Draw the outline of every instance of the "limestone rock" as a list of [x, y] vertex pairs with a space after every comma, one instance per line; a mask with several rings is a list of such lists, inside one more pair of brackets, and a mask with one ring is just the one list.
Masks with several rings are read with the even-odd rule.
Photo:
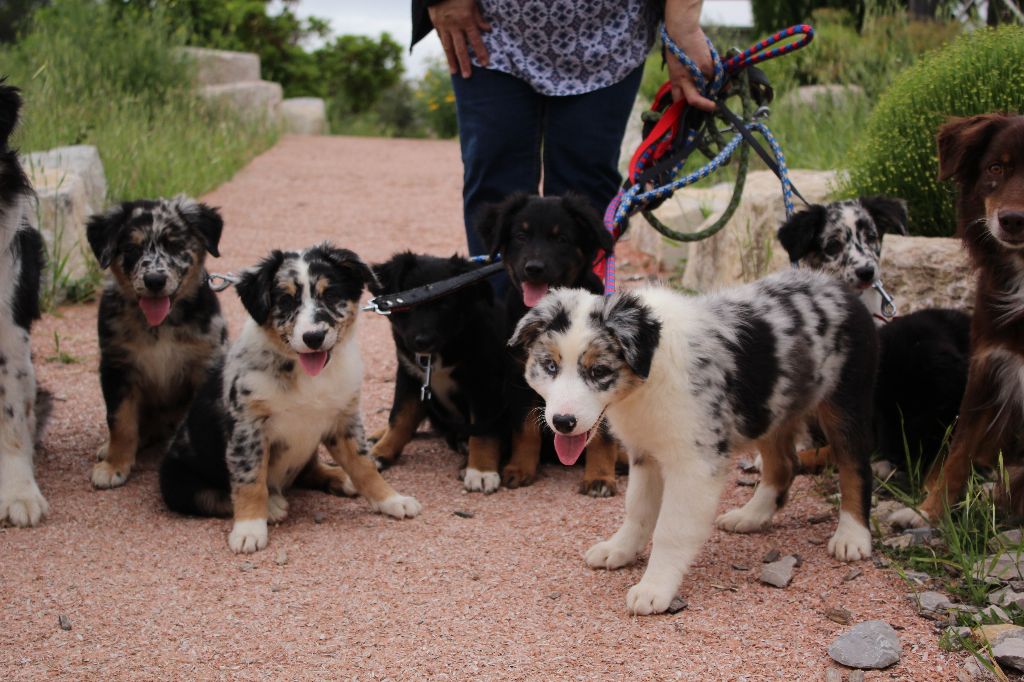
[[183, 47], [181, 52], [185, 58], [193, 62], [196, 68], [196, 84], [200, 86], [217, 85], [251, 81], [259, 81], [261, 77], [261, 68], [259, 56], [253, 53], [220, 50], [195, 47]]
[[281, 105], [281, 113], [285, 130], [290, 133], [306, 135], [323, 135], [328, 132], [325, 101], [321, 98], [309, 97], [284, 99]]
[[907, 595], [908, 599], [917, 603], [920, 611], [926, 613], [931, 613], [942, 612], [952, 606], [952, 602], [944, 595], [938, 592], [932, 591], [926, 591], [918, 593], [912, 593]]
[[975, 574], [980, 577], [985, 576], [1002, 580], [1016, 580], [1024, 578], [1024, 554], [1016, 552], [1005, 552], [1001, 554], [989, 556], [982, 559], [975, 565]]
[[227, 107], [238, 112], [241, 117], [251, 120], [262, 120], [275, 125], [280, 119], [280, 111], [283, 98], [282, 86], [277, 83], [259, 80], [204, 86], [198, 91], [200, 95], [214, 104]]
[[33, 152], [24, 156], [21, 160], [34, 185], [41, 183], [35, 178], [45, 176], [50, 173], [59, 180], [62, 175], [74, 174], [80, 176], [83, 182], [87, 202], [86, 211], [90, 214], [102, 211], [106, 205], [107, 183], [103, 164], [98, 149], [90, 145], [77, 145], [55, 148], [47, 151]]
[[828, 648], [828, 654], [837, 662], [852, 668], [869, 669], [878, 669], [885, 668], [899, 661], [901, 653], [901, 647], [899, 639], [893, 627], [882, 621], [874, 620], [859, 623], [836, 639]]
[[884, 237], [881, 258], [882, 279], [888, 292], [893, 296], [900, 316], [920, 309], [938, 307], [955, 308], [970, 312], [973, 308], [973, 293], [975, 289], [975, 277], [971, 271], [966, 252], [959, 239], [935, 237], [907, 237], [889, 234]]
[[[704, 291], [751, 281], [771, 272], [789, 267], [787, 255], [777, 240], [776, 232], [785, 219], [785, 212], [779, 180], [770, 170], [749, 172], [740, 205], [726, 226], [712, 237], [690, 245], [688, 262], [682, 283], [684, 287]], [[832, 188], [836, 184], [837, 174], [831, 171], [790, 170], [790, 178], [807, 200], [812, 203], [826, 201]], [[714, 197], [724, 197], [722, 207], [731, 195], [732, 183], [722, 183], [708, 190], [683, 190], [677, 194], [687, 195], [693, 192], [711, 192]], [[685, 225], [682, 229], [692, 231], [710, 226], [721, 213], [716, 208], [701, 225]]]
[[58, 169], [37, 169], [31, 176], [37, 202], [35, 212], [30, 214], [30, 222], [40, 230], [46, 243], [48, 267], [59, 269], [58, 276], [79, 279], [87, 274], [92, 255], [89, 251], [85, 233], [86, 222], [93, 211], [85, 181], [76, 173], [66, 173]]
[[994, 592], [988, 595], [988, 600], [990, 604], [1001, 606], [1015, 605], [1019, 608], [1024, 609], [1024, 593], [1017, 592], [1009, 586], [1006, 586], [1001, 589]]
[[793, 571], [798, 563], [797, 557], [790, 555], [778, 560], [764, 565], [760, 575], [760, 581], [778, 588], [783, 588], [789, 585], [793, 576]]

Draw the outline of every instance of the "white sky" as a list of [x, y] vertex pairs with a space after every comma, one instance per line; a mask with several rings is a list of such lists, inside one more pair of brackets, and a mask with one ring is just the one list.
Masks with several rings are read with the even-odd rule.
[[[335, 34], [352, 34], [376, 36], [383, 32], [388, 32], [399, 42], [407, 47], [411, 34], [411, 0], [302, 0], [295, 9], [300, 16], [315, 16], [328, 19]], [[703, 24], [736, 25], [752, 25], [752, 15], [749, 0], [705, 0], [702, 18]], [[406, 54], [406, 67], [410, 75], [419, 75], [424, 71], [428, 62], [444, 56], [435, 35], [431, 34], [418, 44], [412, 54]], [[271, 5], [271, 13], [277, 12], [278, 8]]]

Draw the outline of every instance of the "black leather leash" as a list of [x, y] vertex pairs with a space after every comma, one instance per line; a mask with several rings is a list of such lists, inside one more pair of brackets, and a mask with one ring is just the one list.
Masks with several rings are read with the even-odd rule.
[[478, 269], [443, 280], [400, 292], [378, 296], [370, 300], [361, 310], [375, 312], [382, 315], [386, 315], [411, 309], [418, 305], [433, 301], [492, 276], [503, 270], [504, 266], [500, 261], [483, 266]]

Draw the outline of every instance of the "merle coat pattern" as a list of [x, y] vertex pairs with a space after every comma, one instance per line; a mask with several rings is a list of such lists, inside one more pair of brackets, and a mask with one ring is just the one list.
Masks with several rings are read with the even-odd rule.
[[86, 237], [100, 265], [110, 273], [100, 298], [98, 316], [101, 386], [106, 408], [109, 439], [100, 447], [90, 479], [97, 489], [123, 485], [129, 477], [138, 453], [149, 449], [162, 456], [188, 410], [209, 369], [223, 355], [228, 333], [216, 296], [208, 285], [204, 261], [207, 253], [217, 256], [223, 222], [217, 210], [183, 196], [168, 199], [125, 202], [89, 220]]
[[614, 569], [633, 563], [653, 536], [653, 547], [643, 579], [627, 594], [627, 609], [640, 615], [666, 610], [683, 576], [710, 533], [732, 452], [756, 443], [763, 456], [763, 478], [747, 505], [718, 516], [717, 526], [733, 532], [751, 532], [765, 527], [786, 499], [795, 469], [794, 437], [806, 416], [816, 413], [836, 453], [842, 497], [838, 527], [827, 548], [840, 560], [862, 559], [871, 553], [871, 536], [867, 526], [870, 497], [868, 417], [876, 362], [876, 337], [871, 316], [844, 285], [821, 273], [790, 270], [723, 293], [694, 298], [660, 287], [619, 293], [608, 299], [582, 290], [555, 290], [521, 320], [510, 343], [526, 351], [525, 377], [545, 400], [544, 418], [556, 433], [555, 447], [571, 458], [592, 438], [603, 417], [631, 456], [624, 525], [609, 540], [594, 545], [584, 557], [590, 567]]
[[[504, 309], [495, 304], [492, 288], [485, 280], [434, 301], [421, 304], [410, 310], [392, 312], [388, 317], [396, 350], [397, 360], [394, 399], [387, 425], [371, 453], [382, 466], [394, 463], [423, 420], [429, 417], [434, 426], [442, 431], [452, 449], [468, 448], [468, 468], [480, 472], [497, 472], [501, 453], [503, 399], [503, 366], [509, 362], [505, 347]], [[481, 266], [460, 257], [442, 258], [405, 252], [373, 267], [378, 283], [369, 284], [373, 294], [380, 295], [411, 289], [469, 272]], [[420, 393], [425, 377], [423, 368], [418, 364], [417, 355], [429, 355], [431, 359], [431, 399], [422, 402]]]
[[[508, 330], [553, 287], [583, 288], [594, 293], [603, 293], [603, 283], [593, 272], [592, 265], [600, 253], [610, 251], [615, 244], [600, 218], [586, 200], [575, 194], [545, 198], [518, 193], [486, 209], [477, 226], [478, 231], [494, 257], [500, 254], [512, 286], [508, 290], [505, 306]], [[525, 384], [519, 367], [513, 364], [508, 379], [508, 420], [512, 434], [511, 455], [499, 478], [497, 472], [485, 472], [480, 481], [485, 492], [496, 489], [500, 481], [511, 488], [530, 484], [535, 478], [542, 448], [550, 446], [551, 438], [535, 415], [542, 405], [536, 394]], [[615, 472], [618, 449], [613, 441], [603, 433], [589, 446], [580, 493], [601, 497], [614, 495], [616, 491]], [[477, 472], [467, 471], [475, 482]]]
[[[362, 365], [355, 333], [359, 298], [366, 283], [374, 280], [371, 270], [353, 252], [323, 244], [297, 252], [275, 251], [256, 266], [244, 272], [235, 288], [250, 318], [222, 362], [214, 368], [160, 470], [161, 491], [168, 507], [183, 514], [234, 516], [234, 524], [227, 540], [232, 551], [250, 553], [264, 548], [268, 541], [267, 523], [283, 521], [289, 507], [283, 493], [293, 485], [316, 488], [337, 495], [363, 495], [375, 510], [397, 518], [414, 517], [421, 509], [416, 499], [397, 494], [382, 478], [371, 458], [366, 455], [360, 405]], [[318, 449], [323, 444], [339, 466], [328, 466], [319, 459]]]
[[40, 233], [30, 225], [30, 218], [34, 213], [32, 188], [9, 141], [17, 122], [21, 103], [19, 91], [0, 80], [0, 406], [0, 524], [8, 522], [18, 526], [36, 526], [48, 511], [48, 505], [34, 478], [33, 458], [38, 428], [42, 420], [36, 409], [37, 386], [31, 357], [30, 334], [31, 323], [40, 317], [39, 297], [41, 274], [44, 264], [44, 249]]

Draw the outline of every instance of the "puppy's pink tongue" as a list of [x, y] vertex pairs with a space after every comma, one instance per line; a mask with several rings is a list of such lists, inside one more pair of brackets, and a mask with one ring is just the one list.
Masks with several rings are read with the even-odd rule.
[[300, 365], [309, 376], [316, 376], [321, 372], [326, 364], [328, 355], [326, 352], [320, 351], [321, 352], [299, 353], [299, 359]]
[[161, 297], [140, 297], [138, 302], [147, 320], [148, 324], [152, 327], [160, 325], [168, 315], [170, 308], [170, 299], [166, 296]]
[[555, 434], [554, 439], [554, 444], [557, 455], [561, 463], [567, 466], [573, 466], [580, 456], [587, 443], [587, 433], [574, 436], [570, 436], [559, 434]]
[[523, 288], [523, 299], [524, 305], [530, 308], [536, 306], [539, 302], [547, 293], [549, 288], [547, 284], [537, 284], [524, 282], [522, 286]]

